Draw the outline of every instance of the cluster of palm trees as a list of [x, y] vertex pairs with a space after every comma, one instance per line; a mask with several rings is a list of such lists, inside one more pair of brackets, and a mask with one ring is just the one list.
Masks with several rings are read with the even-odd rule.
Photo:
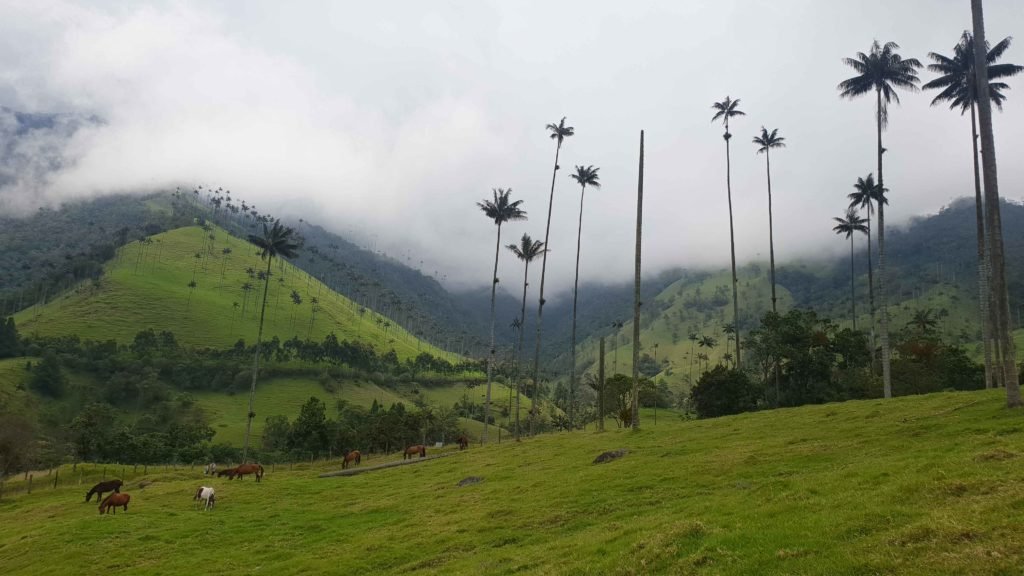
[[[979, 308], [983, 331], [986, 387], [1002, 385], [1007, 388], [1008, 403], [1013, 407], [1021, 404], [1013, 343], [1010, 337], [1009, 319], [994, 148], [991, 138], [991, 103], [1001, 109], [1009, 85], [997, 80], [1021, 73], [1024, 67], [998, 62], [1012, 42], [1009, 36], [993, 46], [984, 41], [980, 1], [973, 0], [975, 33], [964, 31], [950, 56], [932, 52], [928, 55], [932, 63], [926, 68], [939, 76], [921, 87], [940, 91], [930, 104], [949, 104], [951, 109], [971, 114], [977, 234]], [[839, 84], [840, 96], [850, 98], [875, 93], [877, 182], [873, 173], [857, 180], [844, 216], [835, 218], [833, 231], [851, 241], [851, 322], [856, 330], [855, 278], [853, 237], [860, 232], [867, 236], [869, 303], [871, 314], [870, 338], [873, 360], [875, 356], [875, 270], [872, 262], [871, 223], [877, 213], [877, 283], [880, 343], [884, 397], [891, 397], [889, 328], [887, 306], [885, 257], [885, 212], [889, 189], [884, 186], [882, 134], [889, 120], [889, 104], [900, 101], [897, 90], [918, 91], [918, 70], [925, 66], [915, 58], [904, 58], [896, 51], [900, 48], [894, 41], [883, 44], [875, 41], [868, 52], [843, 61], [858, 73]], [[977, 115], [981, 117], [982, 136], [981, 167], [979, 160]], [[984, 46], [984, 50], [975, 50], [976, 45]]]
[[[522, 358], [525, 323], [526, 302], [530, 263], [540, 257], [542, 261], [538, 305], [533, 372], [534, 392], [532, 396], [530, 412], [530, 430], [533, 434], [536, 413], [537, 385], [540, 379], [540, 357], [547, 257], [551, 226], [551, 217], [561, 149], [566, 139], [575, 135], [575, 128], [567, 125], [565, 116], [559, 122], [546, 125], [550, 137], [556, 144], [555, 160], [552, 176], [544, 240], [535, 240], [528, 234], [523, 234], [519, 243], [506, 246], [524, 265], [523, 292], [520, 315], [514, 322], [517, 333], [515, 356], [516, 423], [514, 433], [518, 440], [520, 434], [519, 415], [519, 395], [522, 391]], [[491, 285], [490, 328], [490, 345], [487, 374], [487, 390], [485, 396], [485, 426], [482, 440], [487, 441], [493, 367], [496, 353], [495, 340], [495, 309], [496, 287], [498, 283], [498, 265], [501, 242], [501, 228], [504, 223], [516, 220], [526, 220], [526, 214], [521, 207], [522, 201], [512, 201], [510, 189], [497, 188], [492, 191], [492, 198], [477, 202], [478, 206], [497, 227], [497, 236], [494, 267]], [[577, 243], [573, 297], [573, 313], [570, 348], [571, 361], [570, 390], [570, 413], [568, 417], [571, 423], [575, 416], [572, 412], [577, 389], [576, 358], [576, 323], [578, 306], [579, 266], [582, 242], [582, 231], [584, 200], [587, 187], [600, 188], [599, 168], [592, 165], [578, 165], [570, 176], [581, 187], [580, 204], [577, 231]]]
[[[726, 178], [729, 219], [733, 317], [732, 328], [735, 354], [734, 358], [737, 365], [741, 363], [741, 351], [740, 324], [738, 293], [738, 279], [736, 269], [735, 242], [731, 185], [731, 164], [730, 145], [732, 134], [729, 127], [731, 118], [746, 115], [739, 107], [740, 100], [726, 96], [723, 101], [714, 103], [711, 108], [715, 111], [711, 122], [721, 120], [724, 127], [723, 137], [726, 148]], [[780, 136], [777, 128], [770, 130], [762, 126], [760, 135], [755, 135], [752, 141], [757, 147], [756, 153], [765, 154], [768, 198], [770, 272], [772, 312], [777, 311], [777, 302], [775, 272], [774, 232], [773, 221], [771, 179], [770, 150], [786, 147], [785, 138]]]

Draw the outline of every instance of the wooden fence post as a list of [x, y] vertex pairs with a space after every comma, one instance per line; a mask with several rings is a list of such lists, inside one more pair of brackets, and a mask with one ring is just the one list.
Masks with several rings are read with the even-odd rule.
[[54, 475], [53, 488], [56, 489], [58, 485], [59, 475], [59, 469], [57, 469]]
[[107, 472], [106, 466], [104, 466], [102, 474], [102, 481], [105, 481], [106, 479], [106, 470]]
[[34, 475], [30, 474], [28, 476], [28, 480], [27, 493], [31, 495], [32, 488], [33, 476]]

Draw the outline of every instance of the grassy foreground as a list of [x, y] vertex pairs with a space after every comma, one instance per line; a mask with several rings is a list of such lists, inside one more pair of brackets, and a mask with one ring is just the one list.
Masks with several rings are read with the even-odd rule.
[[[103, 517], [82, 501], [88, 480], [80, 486], [67, 469], [71, 485], [13, 494], [11, 482], [0, 506], [0, 563], [6, 574], [100, 574], [122, 571], [152, 574], [324, 573], [565, 574], [1016, 574], [1024, 563], [1024, 534], [1019, 528], [1024, 505], [1024, 412], [1005, 410], [1000, 390], [815, 406], [688, 423], [661, 412], [656, 429], [647, 414], [643, 431], [580, 432], [495, 445], [420, 464], [344, 478], [317, 479], [313, 469], [269, 471], [263, 482], [214, 480], [219, 506], [211, 514], [194, 511], [189, 498], [204, 480], [197, 470], [150, 471], [145, 490], [132, 478], [126, 489], [133, 497], [129, 513]], [[631, 450], [622, 460], [600, 465], [590, 464], [596, 454], [615, 447]], [[472, 475], [485, 477], [481, 484], [457, 488], [458, 481]]]

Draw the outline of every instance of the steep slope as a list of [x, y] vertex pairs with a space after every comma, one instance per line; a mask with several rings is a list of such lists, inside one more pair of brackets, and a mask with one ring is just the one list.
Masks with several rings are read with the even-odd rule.
[[[22, 334], [54, 335], [72, 335], [95, 340], [113, 339], [128, 344], [137, 332], [148, 328], [173, 331], [182, 344], [227, 348], [240, 339], [255, 342], [263, 283], [256, 275], [267, 268], [250, 244], [214, 228], [207, 232], [195, 225], [152, 236], [150, 243], [135, 241], [118, 250], [116, 259], [107, 265], [105, 274], [95, 281], [84, 283], [47, 304], [30, 307], [14, 315]], [[440, 357], [445, 353], [421, 341], [390, 321], [334, 292], [287, 261], [274, 262], [267, 304], [264, 338], [286, 340], [293, 337], [319, 339], [333, 332], [341, 340], [359, 340], [372, 345], [381, 353], [394, 349], [400, 358], [412, 357], [424, 351]]]

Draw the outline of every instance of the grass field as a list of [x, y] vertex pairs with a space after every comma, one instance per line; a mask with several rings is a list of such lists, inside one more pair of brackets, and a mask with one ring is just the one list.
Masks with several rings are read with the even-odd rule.
[[[130, 343], [138, 331], [148, 328], [173, 331], [182, 344], [226, 348], [241, 338], [252, 344], [256, 338], [263, 281], [250, 277], [246, 270], [265, 271], [267, 263], [255, 255], [253, 246], [216, 228], [213, 246], [203, 242], [207, 234], [197, 225], [155, 235], [152, 244], [133, 242], [120, 249], [98, 284], [86, 283], [42, 306], [33, 306], [14, 315], [20, 332], [24, 334], [55, 335], [76, 334], [82, 339], [107, 340]], [[414, 337], [398, 325], [384, 326], [386, 319], [351, 302], [288, 262], [274, 261], [268, 294], [264, 338], [278, 337], [283, 341], [294, 337], [320, 339], [332, 332], [341, 340], [359, 340], [372, 344], [381, 354], [394, 347], [400, 358], [413, 357], [422, 351], [451, 359], [455, 358]], [[313, 297], [320, 303], [311, 326]], [[299, 293], [301, 304], [292, 304], [291, 291]], [[247, 283], [255, 287], [247, 292], [241, 288]], [[197, 284], [194, 290], [188, 286], [193, 280]]]
[[[1024, 535], [1019, 526], [1024, 507], [1024, 412], [1005, 410], [1003, 393], [997, 390], [864, 401], [763, 412], [705, 421], [684, 421], [661, 414], [656, 429], [646, 413], [643, 431], [576, 432], [478, 448], [437, 460], [345, 478], [316, 478], [314, 472], [338, 467], [335, 462], [302, 469], [269, 471], [263, 482], [206, 480], [217, 488], [218, 508], [208, 513], [193, 510], [191, 496], [204, 479], [198, 470], [151, 470], [144, 490], [130, 468], [126, 491], [134, 497], [128, 513], [102, 517], [81, 498], [99, 470], [91, 465], [82, 485], [67, 467], [61, 472], [66, 483], [55, 490], [43, 484], [51, 479], [43, 473], [32, 494], [24, 494], [21, 481], [8, 483], [0, 511], [0, 562], [5, 574], [108, 574], [116, 572], [158, 574], [367, 574], [831, 574], [1019, 574], [1024, 561]], [[599, 452], [617, 447], [631, 451], [622, 459], [602, 466], [590, 463]], [[483, 476], [483, 483], [459, 488], [455, 484], [470, 475]]]

